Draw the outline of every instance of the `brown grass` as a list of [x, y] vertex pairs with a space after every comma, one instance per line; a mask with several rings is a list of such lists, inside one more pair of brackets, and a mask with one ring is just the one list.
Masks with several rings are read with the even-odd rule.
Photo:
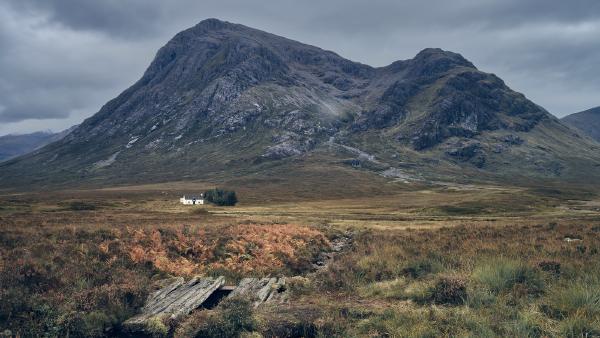
[[[311, 336], [572, 336], [599, 333], [599, 313], [593, 288], [600, 288], [600, 219], [599, 200], [590, 194], [494, 186], [411, 186], [378, 188], [370, 194], [340, 195], [316, 198], [322, 191], [311, 192], [303, 186], [297, 195], [276, 185], [260, 187], [263, 182], [241, 189], [230, 183], [240, 196], [240, 204], [234, 208], [206, 206], [194, 209], [177, 204], [180, 193], [213, 187], [201, 182], [191, 184], [157, 185], [0, 196], [0, 327], [21, 335], [100, 336], [118, 334], [119, 324], [138, 310], [155, 281], [173, 275], [224, 275], [232, 281], [245, 276], [306, 275], [318, 252], [329, 248], [328, 238], [348, 229], [355, 233], [353, 248], [337, 257], [328, 269], [293, 287], [293, 304], [256, 309], [257, 330], [267, 336], [295, 333]], [[358, 189], [364, 183], [357, 174]], [[582, 240], [565, 241], [566, 237]]]
[[170, 276], [209, 275], [226, 275], [231, 283], [242, 276], [291, 275], [307, 271], [320, 251], [329, 249], [329, 243], [323, 233], [313, 228], [290, 224], [225, 223], [217, 217], [213, 219], [217, 225], [203, 225], [211, 215], [196, 216], [187, 213], [173, 219], [195, 225], [177, 224], [164, 213], [152, 212], [147, 214], [118, 210], [68, 211], [16, 212], [0, 217], [0, 327], [25, 336], [48, 334], [58, 336], [99, 336], [117, 334], [121, 322], [134, 314], [143, 303], [154, 281]]
[[[455, 227], [432, 230], [384, 231], [367, 231], [356, 237], [353, 251], [336, 259], [331, 268], [318, 276], [316, 290], [328, 290], [333, 297], [321, 300], [323, 304], [337, 304], [348, 308], [350, 312], [369, 313], [359, 318], [335, 318], [344, 322], [340, 335], [432, 336], [569, 336], [568, 332], [593, 336], [600, 330], [600, 303], [594, 290], [600, 286], [600, 221], [574, 225], [557, 223], [490, 227]], [[565, 241], [566, 237], [583, 239], [578, 242]]]

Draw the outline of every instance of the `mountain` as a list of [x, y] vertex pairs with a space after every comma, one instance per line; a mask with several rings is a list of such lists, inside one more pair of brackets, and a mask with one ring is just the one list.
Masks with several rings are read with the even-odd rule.
[[584, 173], [589, 177], [597, 175], [600, 158], [599, 148], [519, 93], [513, 91], [497, 76], [481, 71], [459, 54], [439, 49], [424, 49], [413, 58], [377, 68], [344, 59], [335, 53], [241, 25], [209, 19], [178, 34], [160, 49], [140, 80], [108, 103], [63, 139], [28, 155], [0, 164], [0, 186], [31, 184], [41, 185], [72, 183], [111, 184], [200, 179], [224, 180], [254, 177], [275, 181], [284, 177], [322, 179], [334, 172], [352, 175], [356, 172], [374, 177], [405, 180], [523, 180], [555, 178], [576, 179]]
[[47, 131], [43, 131], [26, 134], [8, 135], [0, 136], [0, 162], [31, 152], [48, 144], [59, 140], [66, 136], [75, 127], [73, 127], [57, 133]]
[[566, 116], [562, 118], [562, 121], [578, 129], [595, 140], [600, 142], [600, 107], [596, 107], [588, 110]]

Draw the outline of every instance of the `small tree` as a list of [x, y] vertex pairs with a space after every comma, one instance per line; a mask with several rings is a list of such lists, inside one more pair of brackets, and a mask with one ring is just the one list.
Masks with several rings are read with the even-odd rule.
[[207, 201], [216, 205], [223, 206], [234, 206], [238, 202], [237, 197], [235, 191], [229, 191], [220, 189], [216, 188], [218, 189], [213, 189], [205, 192], [205, 197]]

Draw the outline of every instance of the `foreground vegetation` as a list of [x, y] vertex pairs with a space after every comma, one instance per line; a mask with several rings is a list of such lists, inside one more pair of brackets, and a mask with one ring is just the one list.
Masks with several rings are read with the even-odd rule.
[[[515, 196], [515, 202], [529, 201], [534, 209], [511, 204], [507, 194], [484, 190], [473, 192], [405, 192], [412, 197], [388, 203], [374, 197], [349, 204], [348, 200], [300, 203], [294, 205], [185, 208], [177, 204], [176, 195], [158, 201], [155, 194], [129, 196], [120, 191], [114, 193], [94, 192], [89, 195], [50, 197], [11, 197], [0, 200], [0, 332], [21, 336], [105, 337], [122, 334], [121, 323], [139, 310], [149, 292], [168, 276], [224, 275], [231, 284], [242, 277], [291, 276], [287, 285], [291, 300], [286, 304], [254, 307], [245, 299], [229, 299], [211, 310], [200, 310], [179, 322], [156, 320], [148, 330], [155, 336], [196, 337], [264, 336], [269, 337], [363, 337], [437, 337], [441, 336], [600, 337], [600, 218], [593, 213], [596, 201], [574, 202], [571, 194], [566, 205], [579, 208], [566, 211], [557, 196], [549, 194], [536, 200], [534, 195]], [[352, 246], [336, 254], [325, 270], [314, 271], [313, 264], [322, 251], [331, 251], [330, 242], [349, 231], [353, 234]], [[335, 222], [320, 215], [335, 215]]]
[[0, 241], [0, 329], [27, 336], [101, 336], [118, 334], [120, 323], [137, 312], [143, 304], [154, 283], [172, 275], [192, 276], [198, 274], [227, 276], [230, 282], [247, 275], [295, 275], [308, 269], [318, 253], [328, 248], [328, 240], [321, 232], [305, 227], [286, 224], [236, 224], [217, 227], [179, 226], [150, 228], [128, 227], [121, 229], [100, 228], [91, 230], [66, 227], [41, 227], [15, 228], [4, 225]]
[[[344, 323], [339, 335], [412, 336], [494, 336], [539, 337], [550, 336], [591, 337], [600, 335], [600, 226], [584, 224], [575, 227], [550, 223], [496, 228], [492, 227], [459, 227], [425, 231], [413, 230], [396, 233], [367, 232], [360, 236], [353, 252], [341, 258], [315, 282], [318, 288], [330, 290], [344, 290], [352, 300], [341, 313], [354, 313], [335, 320]], [[351, 304], [370, 303], [374, 306], [355, 306]]]

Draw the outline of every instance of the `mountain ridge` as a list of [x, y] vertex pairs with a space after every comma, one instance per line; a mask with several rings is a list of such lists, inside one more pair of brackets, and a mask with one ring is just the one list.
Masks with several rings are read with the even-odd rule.
[[[89, 181], [118, 183], [254, 175], [308, 156], [321, 156], [332, 166], [362, 170], [376, 174], [396, 172], [398, 177], [449, 179], [465, 173], [488, 178], [516, 175], [547, 178], [576, 176], [580, 174], [569, 162], [591, 172], [600, 161], [596, 145], [588, 143], [542, 108], [511, 89], [498, 77], [481, 71], [459, 54], [434, 48], [423, 49], [413, 59], [397, 61], [383, 67], [373, 67], [345, 59], [335, 53], [241, 25], [210, 19], [179, 33], [157, 52], [156, 56], [141, 78], [62, 140], [24, 157], [0, 165], [0, 185], [38, 181], [48, 183]], [[31, 171], [32, 163], [38, 163], [43, 172]], [[574, 158], [572, 146], [582, 151]], [[510, 166], [517, 161], [523, 168]]]
[[60, 140], [73, 130], [75, 126], [59, 132], [45, 131], [41, 131], [25, 134], [11, 134], [0, 136], [0, 162], [8, 160], [31, 152], [53, 142]]
[[587, 135], [596, 141], [600, 143], [600, 107], [596, 107], [580, 112], [571, 114], [564, 117], [560, 120], [580, 130]]

